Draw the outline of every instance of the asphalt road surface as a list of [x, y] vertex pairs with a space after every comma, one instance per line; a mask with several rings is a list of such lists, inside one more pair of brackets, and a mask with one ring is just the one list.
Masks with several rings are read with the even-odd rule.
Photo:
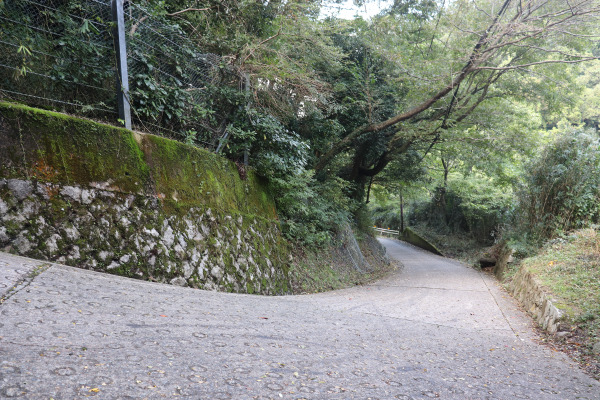
[[79, 399], [93, 397], [100, 399], [387, 399], [600, 399], [600, 384], [584, 373], [564, 355], [537, 343], [532, 322], [491, 277], [460, 264], [392, 240], [381, 239], [391, 257], [401, 261], [405, 267], [386, 279], [367, 286], [315, 295], [267, 297], [209, 292], [127, 279], [0, 253], [0, 294], [5, 300], [0, 306], [0, 398], [49, 399]]

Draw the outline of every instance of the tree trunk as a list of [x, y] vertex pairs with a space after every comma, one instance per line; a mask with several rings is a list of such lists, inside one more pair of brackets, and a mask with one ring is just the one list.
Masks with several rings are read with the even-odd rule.
[[369, 182], [368, 186], [367, 191], [366, 201], [365, 204], [368, 204], [370, 200], [370, 194], [371, 188], [373, 181], [374, 176], [371, 176]]
[[404, 210], [403, 201], [403, 197], [401, 194], [400, 199], [400, 208], [401, 214], [400, 212], [401, 218], [401, 220], [400, 233], [404, 232], [405, 227], [404, 218]]

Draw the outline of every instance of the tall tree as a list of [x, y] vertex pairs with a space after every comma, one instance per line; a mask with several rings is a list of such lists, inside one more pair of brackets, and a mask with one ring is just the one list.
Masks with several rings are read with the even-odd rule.
[[482, 106], [499, 95], [525, 95], [522, 87], [520, 91], [512, 89], [510, 76], [534, 74], [539, 78], [552, 66], [578, 63], [596, 58], [585, 50], [591, 48], [589, 42], [597, 39], [597, 25], [600, 3], [596, 0], [583, 0], [573, 3], [563, 0], [488, 0], [474, 2], [462, 1], [438, 4], [436, 11], [425, 14], [405, 13], [390, 13], [376, 18], [365, 33], [381, 54], [394, 63], [400, 73], [395, 83], [408, 92], [397, 102], [394, 116], [370, 121], [349, 130], [320, 157], [314, 167], [319, 171], [324, 170], [340, 154], [358, 154], [365, 151], [365, 143], [380, 146], [377, 156], [360, 165], [355, 181], [360, 184], [380, 172], [398, 155], [419, 145], [426, 151], [446, 137], [451, 131], [472, 125], [485, 116], [476, 114]]

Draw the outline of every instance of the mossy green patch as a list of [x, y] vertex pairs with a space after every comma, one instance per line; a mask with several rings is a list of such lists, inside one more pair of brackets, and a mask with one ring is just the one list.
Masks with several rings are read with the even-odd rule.
[[143, 159], [143, 155], [129, 131], [48, 111], [43, 111], [25, 106], [6, 103], [0, 103], [0, 127], [2, 139], [0, 146], [0, 176], [19, 178], [28, 177], [39, 181], [68, 184], [86, 185], [95, 182], [109, 182], [110, 186], [125, 192], [138, 193], [149, 183], [148, 169]]
[[433, 244], [421, 235], [416, 232], [407, 226], [402, 233], [401, 239], [418, 247], [431, 252], [438, 255], [444, 255]]
[[247, 180], [241, 180], [235, 164], [210, 152], [168, 139], [150, 135], [135, 134], [130, 131], [49, 111], [44, 111], [21, 105], [0, 102], [0, 176], [8, 178], [27, 178], [45, 182], [87, 186], [94, 183], [98, 186], [127, 193], [155, 195], [172, 211], [183, 214], [191, 207], [209, 208], [223, 211], [229, 214], [250, 214], [269, 219], [276, 218], [273, 199], [267, 194], [265, 182], [252, 171], [248, 171]]
[[247, 180], [241, 180], [235, 164], [205, 150], [156, 136], [144, 135], [141, 140], [146, 159], [150, 167], [155, 190], [159, 198], [174, 202], [173, 206], [178, 205], [184, 209], [192, 205], [196, 206], [203, 205], [208, 208], [226, 210], [230, 213], [237, 211], [243, 213], [257, 214], [270, 218], [277, 217], [273, 212], [273, 201], [267, 193], [264, 183], [254, 174], [250, 171]]

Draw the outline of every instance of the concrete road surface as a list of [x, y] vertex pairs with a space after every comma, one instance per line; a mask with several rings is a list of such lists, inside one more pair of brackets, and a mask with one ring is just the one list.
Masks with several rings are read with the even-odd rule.
[[0, 398], [47, 399], [177, 399], [509, 399], [600, 399], [600, 384], [584, 373], [564, 355], [536, 343], [532, 323], [491, 277], [453, 261], [427, 253], [397, 241], [382, 239], [390, 255], [406, 266], [388, 278], [366, 286], [316, 295], [273, 297], [216, 293], [132, 280], [0, 253], [0, 296], [5, 296], [0, 308]]

